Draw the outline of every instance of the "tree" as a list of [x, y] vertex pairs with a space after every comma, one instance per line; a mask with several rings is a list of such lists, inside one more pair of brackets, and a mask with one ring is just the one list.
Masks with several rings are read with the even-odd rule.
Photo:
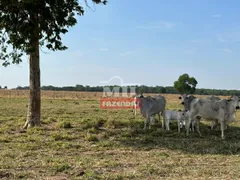
[[[41, 107], [40, 86], [39, 48], [43, 46], [53, 51], [62, 50], [67, 50], [66, 46], [62, 44], [61, 37], [64, 34], [68, 32], [68, 28], [76, 25], [77, 21], [76, 16], [80, 16], [84, 15], [84, 10], [78, 0], [67, 0], [69, 1], [61, 0], [0, 0], [0, 46], [1, 50], [0, 55], [0, 59], [3, 60], [3, 66], [7, 66], [11, 64], [18, 64], [22, 62], [23, 55], [29, 56], [30, 62], [29, 60], [30, 76], [29, 80], [30, 82], [30, 89], [27, 119], [24, 128], [40, 125], [40, 111]], [[105, 0], [92, 0], [93, 3], [106, 5], [107, 1]], [[88, 1], [84, 0], [84, 1], [88, 7]]]
[[180, 75], [177, 81], [174, 82], [174, 87], [179, 93], [184, 94], [184, 93], [187, 94], [193, 94], [196, 90], [196, 86], [198, 83], [194, 77], [190, 77], [187, 73]]

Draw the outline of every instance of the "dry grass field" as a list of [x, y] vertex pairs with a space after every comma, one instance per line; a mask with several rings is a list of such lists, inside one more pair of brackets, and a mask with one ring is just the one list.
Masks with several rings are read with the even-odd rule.
[[[138, 112], [136, 120], [131, 109], [99, 109], [99, 99], [103, 93], [91, 93], [44, 91], [42, 93], [42, 126], [25, 131], [21, 129], [25, 122], [28, 99], [28, 91], [0, 90], [0, 179], [41, 179], [52, 180], [75, 179], [109, 179], [113, 180], [128, 179], [146, 180], [159, 179], [232, 179], [240, 179], [240, 112], [237, 113], [237, 120], [230, 125], [230, 128], [225, 131], [226, 139], [222, 141], [219, 128], [215, 130], [209, 130], [210, 123], [202, 121], [200, 127], [203, 137], [199, 137], [196, 132], [192, 132], [189, 137], [185, 137], [185, 128], [179, 134], [177, 131], [177, 123], [170, 124], [171, 131], [162, 130], [160, 121], [156, 123], [151, 130], [143, 131], [144, 120]], [[167, 100], [167, 109], [182, 109], [178, 95], [164, 95]]]

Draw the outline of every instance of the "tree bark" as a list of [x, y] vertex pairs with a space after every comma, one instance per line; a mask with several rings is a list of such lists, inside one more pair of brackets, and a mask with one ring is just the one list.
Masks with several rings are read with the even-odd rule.
[[39, 50], [39, 46], [37, 46], [37, 50], [33, 53], [30, 56], [30, 97], [29, 101], [27, 118], [26, 122], [24, 126], [25, 129], [29, 127], [38, 126], [40, 125], [40, 117], [41, 111], [40, 113], [41, 105], [41, 101], [40, 82], [40, 75]]
[[40, 69], [39, 42], [38, 25], [37, 20], [37, 16], [36, 14], [32, 17], [35, 22], [35, 31], [32, 33], [34, 34], [32, 40], [32, 46], [34, 50], [30, 55], [30, 62], [29, 60], [30, 67], [29, 65], [30, 71], [30, 94], [28, 107], [27, 118], [25, 124], [23, 128], [26, 129], [30, 127], [36, 126], [40, 126], [41, 103], [40, 78]]
[[40, 75], [39, 56], [39, 47], [37, 51], [37, 52], [34, 53], [30, 55], [30, 97], [29, 101], [27, 119], [23, 129], [25, 129], [29, 127], [38, 126], [40, 125], [40, 117], [41, 111], [40, 113], [41, 105], [41, 101], [40, 82]]

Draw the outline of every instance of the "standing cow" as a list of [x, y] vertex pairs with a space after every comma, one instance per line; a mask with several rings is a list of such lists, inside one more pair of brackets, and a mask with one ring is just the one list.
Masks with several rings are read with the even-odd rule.
[[[182, 128], [182, 126], [186, 126], [186, 122], [190, 117], [190, 111], [189, 110], [185, 110], [184, 112], [184, 116], [183, 121], [184, 122], [180, 123], [180, 128]], [[191, 126], [190, 131], [193, 131], [194, 133], [194, 122], [193, 120]]]
[[191, 96], [187, 97], [186, 98], [184, 104], [186, 103], [186, 106], [190, 107], [190, 117], [186, 122], [186, 127], [187, 131], [186, 134], [188, 137], [189, 133], [189, 127], [192, 120], [197, 122], [197, 131], [201, 137], [201, 134], [199, 128], [199, 120], [202, 118], [209, 120], [217, 121], [220, 123], [221, 127], [221, 138], [224, 139], [224, 130], [226, 129], [226, 125], [230, 123], [234, 120], [235, 120], [235, 113], [236, 109], [240, 109], [239, 108], [240, 97], [236, 96], [232, 96], [230, 99], [226, 99], [215, 101], [214, 101], [207, 99], [190, 98]]
[[[191, 107], [190, 106], [191, 103], [197, 100], [200, 100], [195, 97], [196, 96], [184, 94], [178, 98], [182, 100], [182, 103], [180, 103], [184, 105], [184, 109], [189, 111]], [[207, 99], [213, 101], [217, 101], [222, 100], [219, 97], [215, 96], [210, 96], [205, 99]], [[217, 127], [217, 122], [218, 124], [217, 120], [213, 120], [212, 123], [211, 129], [213, 129]], [[192, 124], [192, 130], [194, 133], [194, 126], [195, 122], [193, 119]], [[198, 117], [198, 120], [202, 119], [200, 118], [202, 117]]]
[[[144, 130], [146, 129], [147, 124], [149, 124], [149, 130], [151, 127], [151, 125], [154, 121], [154, 115], [156, 115], [157, 114], [159, 118], [159, 123], [160, 121], [160, 114], [162, 114], [165, 110], [166, 105], [166, 101], [165, 97], [161, 95], [157, 95], [153, 97], [147, 96], [149, 97], [145, 97], [141, 94], [140, 96], [137, 96], [139, 100], [140, 111], [143, 117], [145, 117]], [[164, 119], [162, 122], [162, 128], [164, 128]]]
[[[184, 126], [185, 124], [185, 123], [190, 116], [190, 110], [191, 106], [190, 108], [190, 103], [196, 100], [196, 97], [192, 95], [182, 94], [184, 95], [182, 95], [178, 98], [182, 100], [181, 104], [184, 106], [184, 110], [188, 112], [186, 114], [185, 112], [185, 117]], [[191, 124], [191, 128], [194, 133], [194, 125], [195, 123], [192, 119]]]
[[185, 112], [181, 110], [165, 110], [162, 115], [163, 115], [163, 119], [164, 119], [163, 121], [165, 122], [166, 130], [170, 131], [168, 130], [170, 130], [169, 125], [170, 121], [177, 120], [178, 126], [178, 132], [180, 132], [181, 124], [183, 124], [183, 121], [185, 116]]

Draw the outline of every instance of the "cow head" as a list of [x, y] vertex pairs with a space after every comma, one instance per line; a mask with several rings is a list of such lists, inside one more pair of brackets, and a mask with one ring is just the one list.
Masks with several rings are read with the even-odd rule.
[[184, 105], [186, 100], [187, 100], [189, 95], [187, 94], [181, 94], [181, 96], [179, 96], [179, 98], [182, 102], [180, 104]]
[[142, 93], [138, 94], [134, 97], [139, 98], [143, 98], [144, 97]]
[[181, 109], [177, 111], [182, 114], [180, 115], [183, 116], [185, 115], [185, 111], [182, 111]]
[[232, 102], [235, 108], [236, 109], [240, 109], [240, 97], [238, 96], [232, 96], [226, 101], [231, 102]]

